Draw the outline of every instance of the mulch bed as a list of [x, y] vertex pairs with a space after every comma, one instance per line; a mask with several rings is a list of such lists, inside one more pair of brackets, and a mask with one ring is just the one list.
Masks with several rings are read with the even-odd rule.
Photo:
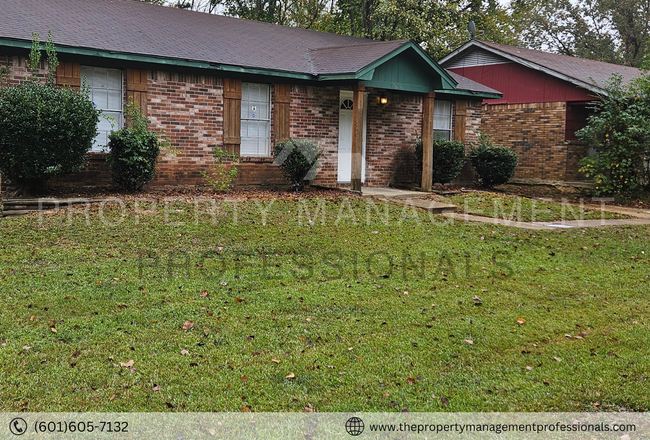
[[[354, 193], [340, 189], [334, 189], [310, 186], [297, 193], [290, 188], [275, 187], [261, 188], [236, 188], [226, 193], [219, 193], [207, 188], [191, 186], [155, 186], [136, 192], [121, 192], [108, 187], [63, 187], [49, 188], [42, 194], [20, 198], [34, 199], [39, 197], [60, 199], [83, 198], [91, 199], [114, 198], [129, 200], [140, 198], [149, 198], [158, 200], [166, 198], [207, 198], [218, 199], [231, 198], [264, 200], [275, 199], [324, 198], [357, 197]], [[9, 191], [1, 191], [0, 200], [17, 198]]]

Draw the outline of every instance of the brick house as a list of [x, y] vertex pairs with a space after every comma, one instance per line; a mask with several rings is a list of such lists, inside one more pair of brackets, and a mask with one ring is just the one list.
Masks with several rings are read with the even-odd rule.
[[[79, 88], [84, 79], [95, 103], [121, 127], [125, 104], [130, 98], [140, 105], [154, 129], [165, 131], [178, 155], [163, 154], [154, 184], [204, 184], [201, 174], [213, 164], [213, 148], [222, 148], [243, 158], [237, 183], [246, 185], [285, 184], [270, 154], [273, 144], [291, 137], [318, 142], [324, 153], [315, 183], [327, 186], [385, 186], [400, 179], [399, 165], [419, 136], [430, 142], [435, 136], [472, 140], [480, 123], [481, 100], [501, 97], [498, 92], [443, 69], [411, 40], [382, 42], [176, 9], [126, 0], [0, 0], [0, 8], [5, 19], [0, 27], [0, 64], [10, 68], [8, 84], [16, 84], [26, 75], [25, 62], [33, 32], [45, 36], [51, 29], [61, 63], [56, 72], [57, 84]], [[111, 182], [104, 152], [111, 126], [105, 119], [99, 125], [88, 168], [78, 174], [54, 180], [57, 185], [67, 183], [99, 185]], [[423, 168], [423, 187], [431, 186], [431, 152], [426, 150]]]
[[492, 137], [495, 143], [511, 147], [519, 153], [520, 157], [514, 181], [533, 183], [574, 182], [585, 179], [579, 171], [579, 161], [590, 153], [588, 147], [577, 141], [575, 132], [586, 125], [591, 105], [607, 80], [615, 73], [620, 74], [625, 82], [641, 75], [640, 70], [635, 68], [476, 40], [472, 40], [438, 62], [450, 71], [461, 75], [502, 92], [503, 96], [497, 99], [487, 99], [483, 100], [482, 129]]

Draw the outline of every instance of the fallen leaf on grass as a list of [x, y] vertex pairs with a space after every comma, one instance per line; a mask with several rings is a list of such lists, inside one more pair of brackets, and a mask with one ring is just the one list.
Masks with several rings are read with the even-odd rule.
[[208, 433], [212, 436], [214, 436], [216, 434], [216, 430], [212, 429], [208, 429]]
[[22, 347], [24, 350], [30, 350], [31, 348], [31, 346], [26, 345]]
[[207, 290], [203, 290], [200, 294], [201, 297], [208, 297], [209, 295], [209, 294]]
[[517, 322], [519, 325], [522, 325], [527, 321], [523, 318], [519, 318], [518, 317]]
[[32, 315], [29, 319], [30, 322], [33, 322], [35, 318], [35, 315]]
[[531, 371], [532, 371], [533, 368], [531, 366], [527, 365], [526, 368], [526, 370]]
[[277, 359], [271, 359], [271, 363], [272, 362], [279, 364], [281, 361]]
[[470, 345], [473, 345], [473, 341], [468, 339], [465, 339], [464, 342]]
[[247, 301], [243, 298], [236, 297], [235, 300], [235, 302], [245, 302]]
[[109, 399], [110, 403], [111, 402], [115, 399], [116, 395], [112, 395]]
[[449, 406], [449, 402], [447, 398], [443, 397], [440, 398], [442, 402], [445, 406]]
[[241, 410], [245, 412], [250, 412], [250, 409], [245, 406], [243, 406], [242, 405]]
[[134, 373], [137, 372], [136, 368], [130, 368], [130, 373]]
[[290, 375], [285, 376], [285, 378], [290, 379], [295, 378], [295, 374], [293, 373], [288, 374]]
[[159, 391], [160, 391], [161, 387], [158, 385], [154, 385], [154, 388], [153, 386], [152, 391], [156, 392]]
[[558, 357], [554, 357], [552, 358], [558, 362], [561, 362], [562, 360], [562, 359]]
[[182, 327], [184, 330], [188, 330], [191, 329], [194, 325], [195, 324], [191, 321], [185, 321]]
[[183, 355], [188, 355], [189, 353], [190, 352], [185, 349], [184, 349], [180, 352], [182, 356]]
[[383, 393], [383, 397], [387, 398], [391, 395], [389, 393]]
[[123, 367], [129, 367], [129, 368], [133, 366], [134, 364], [134, 360], [132, 359], [127, 362], [120, 362], [120, 366]]
[[52, 327], [50, 328], [51, 332], [56, 333], [58, 333], [57, 329], [54, 327]]
[[7, 345], [7, 341], [6, 340], [2, 340], [2, 342], [0, 344], [3, 348], [4, 347]]

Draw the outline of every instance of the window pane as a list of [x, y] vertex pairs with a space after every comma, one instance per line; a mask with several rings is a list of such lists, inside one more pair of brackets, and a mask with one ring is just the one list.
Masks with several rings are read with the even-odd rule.
[[122, 94], [121, 90], [108, 90], [107, 93], [108, 98], [107, 101], [107, 105], [106, 109], [115, 110], [122, 110]]
[[122, 88], [122, 78], [121, 71], [117, 70], [110, 70], [107, 72], [108, 78], [108, 88], [109, 88], [116, 90], [121, 90]]
[[243, 156], [265, 156], [270, 154], [270, 86], [266, 84], [242, 83], [241, 132], [241, 138], [240, 154]]
[[434, 139], [439, 140], [447, 140], [447, 141], [451, 140], [451, 131], [449, 130], [434, 130]]
[[451, 121], [452, 105], [451, 101], [435, 100], [434, 103], [434, 129], [447, 130], [451, 130]]
[[[93, 151], [101, 151], [108, 141], [108, 134], [112, 131], [122, 128], [123, 91], [122, 90], [122, 72], [117, 69], [98, 68], [85, 66], [81, 66], [81, 75], [86, 79], [86, 83], [90, 91], [90, 97], [98, 109], [103, 110], [103, 114], [97, 126], [98, 134], [94, 141]], [[113, 119], [109, 119], [105, 116], [107, 116]]]

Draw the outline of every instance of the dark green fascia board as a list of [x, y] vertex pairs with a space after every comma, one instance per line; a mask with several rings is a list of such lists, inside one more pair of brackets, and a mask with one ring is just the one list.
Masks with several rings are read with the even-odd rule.
[[435, 94], [448, 95], [452, 95], [470, 97], [474, 97], [488, 99], [500, 99], [504, 96], [500, 93], [480, 92], [476, 92], [464, 90], [450, 90], [442, 89], [440, 90], [435, 90]]
[[457, 82], [441, 67], [417, 44], [413, 40], [409, 40], [408, 42], [391, 52], [385, 55], [357, 72], [357, 79], [362, 76], [364, 76], [370, 71], [374, 72], [377, 67], [409, 49], [414, 49], [432, 69], [439, 73], [442, 79], [443, 89], [456, 90]]
[[349, 73], [333, 74], [319, 75], [318, 78], [319, 81], [339, 81], [343, 80], [358, 81], [368, 81], [373, 79], [375, 69], [374, 68], [367, 71], [360, 75], [359, 73]]
[[[57, 53], [85, 56], [134, 62], [201, 69], [216, 71], [279, 77], [304, 80], [314, 80], [314, 76], [309, 74], [255, 68], [251, 68], [238, 66], [172, 58], [168, 58], [150, 55], [145, 55], [75, 47], [55, 44]], [[0, 46], [24, 49], [31, 49], [31, 43], [24, 40], [20, 40], [0, 38]]]
[[420, 86], [415, 84], [400, 84], [400, 88], [396, 88], [394, 83], [377, 81], [369, 81], [365, 81], [363, 82], [365, 86], [393, 91], [398, 92], [402, 92], [427, 93], [431, 91], [428, 87], [424, 86]]

